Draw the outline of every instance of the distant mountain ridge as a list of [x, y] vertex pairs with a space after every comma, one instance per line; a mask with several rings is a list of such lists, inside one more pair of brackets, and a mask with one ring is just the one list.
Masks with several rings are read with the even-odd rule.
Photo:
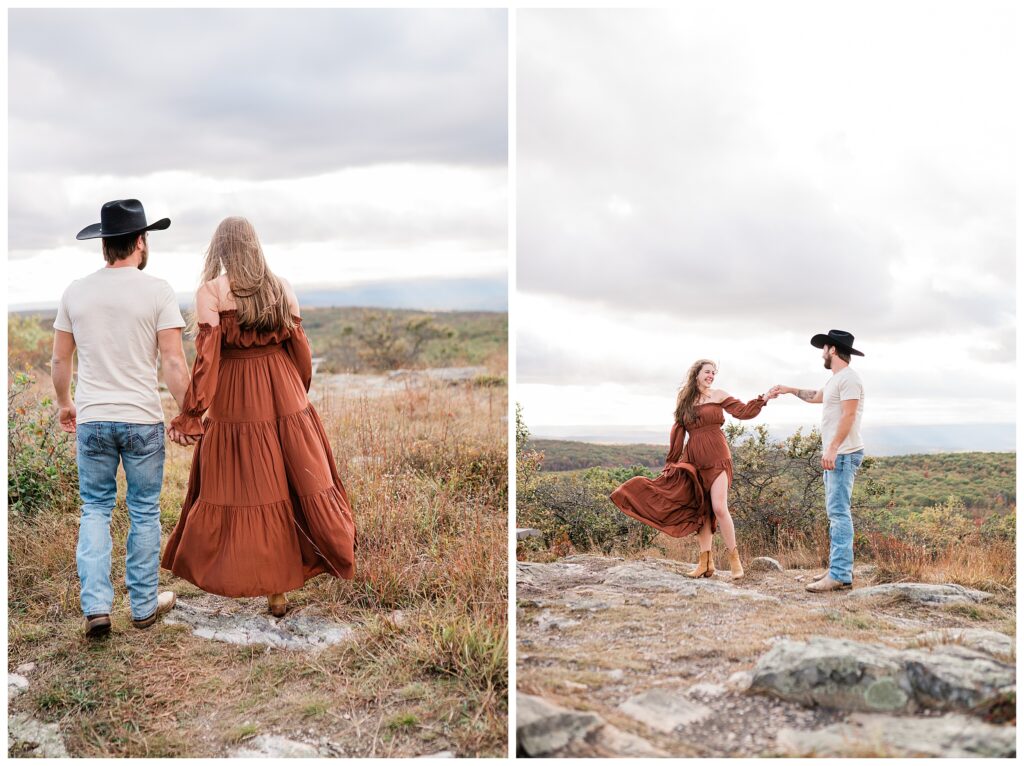
[[[313, 307], [355, 307], [393, 309], [412, 309], [424, 311], [483, 311], [506, 312], [508, 307], [508, 287], [506, 278], [485, 277], [453, 279], [438, 278], [430, 279], [411, 279], [373, 282], [350, 286], [295, 287], [301, 305]], [[12, 313], [42, 313], [56, 311], [58, 301], [11, 305], [8, 309]], [[179, 303], [184, 308], [191, 307], [194, 297], [192, 293], [177, 293]]]
[[[990, 424], [913, 425], [867, 426], [862, 429], [867, 454], [877, 456], [966, 452], [1016, 452], [1016, 432], [1014, 423]], [[563, 441], [583, 442], [593, 445], [641, 445], [665, 451], [668, 441], [668, 429], [648, 426], [621, 426], [587, 425], [560, 426], [530, 425], [531, 435], [535, 440], [548, 439]], [[776, 439], [786, 438], [796, 431], [796, 426], [785, 428], [769, 428], [769, 434]], [[803, 428], [805, 432], [815, 425], [813, 423]]]

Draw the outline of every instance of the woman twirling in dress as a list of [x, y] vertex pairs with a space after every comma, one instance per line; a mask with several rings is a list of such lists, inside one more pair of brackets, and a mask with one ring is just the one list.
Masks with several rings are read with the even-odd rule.
[[755, 418], [769, 399], [778, 394], [763, 394], [745, 404], [721, 390], [711, 387], [717, 374], [717, 366], [712, 360], [701, 359], [692, 365], [679, 392], [666, 463], [661, 475], [653, 480], [642, 477], [631, 478], [612, 493], [611, 499], [624, 513], [676, 538], [697, 533], [700, 549], [700, 558], [697, 568], [687, 574], [691, 577], [711, 577], [716, 569], [711, 555], [714, 530], [720, 529], [729, 553], [730, 567], [733, 579], [741, 578], [744, 573], [737, 549], [733, 522], [728, 509], [728, 491], [733, 475], [732, 459], [722, 428], [725, 412], [742, 420]]
[[165, 549], [161, 565], [208, 592], [233, 597], [266, 595], [272, 614], [283, 617], [287, 609], [286, 592], [300, 587], [311, 577], [323, 573], [346, 579], [353, 578], [355, 531], [352, 514], [322, 423], [307, 397], [312, 375], [311, 349], [302, 329], [299, 304], [289, 284], [269, 271], [255, 230], [245, 218], [231, 217], [219, 224], [207, 252], [203, 280], [196, 296], [197, 354], [182, 413], [172, 421], [169, 437], [181, 445], [197, 444], [181, 515]]

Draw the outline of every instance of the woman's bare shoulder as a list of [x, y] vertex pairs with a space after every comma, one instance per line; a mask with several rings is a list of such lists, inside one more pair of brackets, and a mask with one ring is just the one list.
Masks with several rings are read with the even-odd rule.
[[285, 278], [278, 275], [282, 288], [288, 300], [291, 313], [295, 316], [301, 316], [299, 302], [294, 289], [289, 281]]

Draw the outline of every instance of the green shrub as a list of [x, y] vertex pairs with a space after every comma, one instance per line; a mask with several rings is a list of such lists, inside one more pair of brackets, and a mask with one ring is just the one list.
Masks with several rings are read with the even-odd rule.
[[951, 544], [963, 542], [967, 537], [975, 533], [977, 528], [973, 520], [968, 517], [963, 503], [959, 498], [951, 496], [944, 503], [928, 507], [922, 510], [909, 513], [899, 524], [907, 542], [925, 547], [933, 554], [937, 554]]
[[72, 509], [78, 506], [78, 474], [73, 448], [74, 439], [60, 429], [57, 413], [52, 400], [33, 393], [34, 377], [21, 372], [11, 375], [8, 394], [8, 509], [12, 516], [32, 516], [46, 509]]
[[783, 441], [771, 441], [766, 427], [758, 426], [751, 432], [741, 425], [729, 423], [724, 430], [733, 456], [734, 474], [729, 497], [729, 507], [739, 534], [766, 550], [775, 550], [782, 542], [811, 537], [812, 529], [821, 525], [824, 508], [824, 488], [822, 480], [820, 435], [816, 429], [805, 435], [801, 429]]
[[1009, 542], [1015, 541], [1016, 535], [1016, 516], [1015, 509], [1006, 514], [991, 514], [982, 524], [980, 530], [983, 538], [993, 541], [998, 540]]
[[[577, 474], [563, 475], [545, 475], [529, 483], [516, 497], [520, 523], [540, 530], [544, 535], [545, 544], [549, 545], [564, 537], [577, 549], [598, 549], [604, 552], [636, 550], [649, 547], [657, 534], [656, 530], [623, 514], [609, 499], [611, 492], [623, 481], [637, 474], [633, 469], [612, 469], [592, 468]], [[639, 472], [647, 473], [646, 469], [638, 467]]]

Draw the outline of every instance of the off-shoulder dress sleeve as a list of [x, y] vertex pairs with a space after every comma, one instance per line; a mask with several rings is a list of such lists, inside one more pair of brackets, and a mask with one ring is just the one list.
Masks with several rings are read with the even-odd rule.
[[210, 406], [216, 393], [221, 352], [221, 325], [199, 324], [199, 332], [195, 340], [197, 354], [194, 362], [190, 384], [187, 388], [181, 413], [171, 421], [171, 426], [180, 433], [193, 436], [203, 436], [204, 429], [201, 418]]
[[681, 458], [683, 450], [686, 433], [685, 427], [675, 421], [672, 427], [670, 438], [670, 444], [669, 451], [666, 458], [666, 465], [678, 462]]
[[292, 316], [295, 326], [284, 345], [298, 372], [305, 388], [308, 393], [311, 384], [312, 372], [312, 354], [310, 345], [301, 325], [301, 317]]
[[767, 402], [761, 395], [744, 404], [734, 397], [729, 397], [722, 402], [722, 406], [729, 414], [738, 419], [745, 420], [755, 418], [761, 411]]

